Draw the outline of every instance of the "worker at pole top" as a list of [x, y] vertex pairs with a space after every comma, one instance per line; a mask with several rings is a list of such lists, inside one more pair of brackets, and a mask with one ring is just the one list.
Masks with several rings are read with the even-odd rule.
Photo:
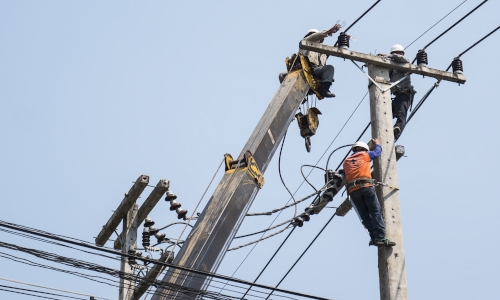
[[[396, 122], [394, 126], [394, 137], [396, 141], [399, 138], [406, 125], [407, 113], [412, 104], [414, 95], [416, 92], [411, 82], [410, 74], [405, 72], [392, 69], [389, 69], [390, 82], [396, 82], [400, 80], [405, 76], [407, 77], [390, 89], [391, 93], [396, 96], [392, 102], [392, 110], [393, 118], [396, 118]], [[398, 63], [411, 63], [408, 59], [404, 57], [405, 52], [404, 47], [398, 44], [396, 44], [391, 47], [391, 51], [389, 55], [380, 53], [377, 55], [386, 57]]]
[[[329, 91], [331, 85], [334, 80], [334, 67], [331, 65], [326, 65], [326, 61], [329, 56], [325, 54], [321, 54], [317, 52], [305, 50], [301, 49], [299, 52], [308, 57], [310, 63], [314, 73], [321, 80], [321, 85], [318, 91], [323, 97], [328, 98], [335, 97], [335, 95]], [[326, 37], [330, 36], [335, 33], [341, 28], [341, 24], [335, 24], [333, 27], [327, 30], [320, 31], [316, 29], [310, 29], [303, 39], [312, 42], [322, 43]]]
[[382, 150], [378, 137], [371, 140], [375, 145], [375, 150], [369, 151], [368, 145], [361, 141], [356, 142], [352, 148], [353, 154], [346, 159], [343, 164], [347, 186], [348, 193], [364, 226], [369, 232], [371, 240], [368, 245], [385, 246], [396, 246], [395, 242], [388, 240], [385, 236], [385, 223], [383, 218], [380, 204], [377, 197], [371, 176], [371, 169], [370, 162], [381, 155]]

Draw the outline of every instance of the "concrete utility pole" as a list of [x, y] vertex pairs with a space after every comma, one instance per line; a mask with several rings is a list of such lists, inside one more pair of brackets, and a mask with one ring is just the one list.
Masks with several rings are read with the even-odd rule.
[[386, 225], [386, 235], [390, 240], [395, 241], [397, 245], [393, 247], [378, 247], [378, 257], [380, 292], [380, 299], [385, 300], [408, 300], [408, 294], [406, 277], [404, 248], [400, 207], [395, 148], [394, 142], [391, 94], [390, 88], [392, 84], [389, 79], [389, 68], [411, 73], [415, 73], [443, 80], [461, 83], [465, 83], [465, 75], [457, 74], [425, 67], [421, 67], [407, 63], [401, 64], [379, 57], [316, 43], [301, 41], [300, 48], [339, 57], [365, 62], [368, 66], [372, 136], [380, 139], [383, 150], [381, 156], [375, 160], [373, 173], [374, 179], [385, 184], [376, 187], [377, 195], [381, 205]]
[[385, 184], [376, 187], [377, 196], [381, 205], [386, 225], [386, 236], [397, 244], [393, 247], [378, 247], [378, 256], [380, 291], [381, 299], [390, 299], [407, 300], [408, 296], [405, 265], [405, 259], [399, 197], [399, 191], [394, 141], [390, 84], [389, 79], [389, 68], [368, 64], [369, 76], [377, 82], [378, 86], [371, 84], [370, 88], [370, 103], [372, 136], [380, 139], [383, 150], [381, 156], [375, 160], [373, 173], [374, 179]]
[[[138, 205], [134, 204], [127, 214], [123, 220], [123, 234], [120, 236], [125, 238], [122, 243], [121, 253], [128, 253], [130, 248], [137, 249], [137, 229], [138, 225], [136, 216], [138, 211]], [[129, 300], [132, 296], [134, 292], [135, 282], [121, 278], [120, 277], [119, 294], [119, 300]], [[134, 272], [133, 268], [129, 263], [127, 258], [122, 256], [121, 259], [121, 266], [120, 271], [129, 274], [133, 274]]]

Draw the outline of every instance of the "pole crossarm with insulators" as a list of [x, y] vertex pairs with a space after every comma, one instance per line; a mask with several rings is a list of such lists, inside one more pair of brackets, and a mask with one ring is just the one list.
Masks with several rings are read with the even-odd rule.
[[[136, 221], [139, 226], [152, 210], [162, 197], [169, 188], [169, 181], [165, 179], [161, 179], [145, 201], [140, 207], [136, 217], [137, 219]], [[114, 243], [114, 249], [121, 249], [121, 241], [123, 238], [123, 231], [119, 236]]]
[[128, 213], [148, 184], [149, 182], [149, 176], [145, 175], [141, 175], [135, 182], [120, 204], [108, 221], [103, 227], [101, 231], [98, 235], [95, 240], [95, 244], [99, 246], [103, 246], [107, 241], [110, 237], [119, 224]]
[[466, 82], [466, 77], [460, 73], [454, 73], [407, 63], [396, 63], [386, 58], [373, 55], [356, 52], [351, 50], [303, 40], [299, 43], [299, 48], [302, 49], [316, 52], [329, 55], [362, 62], [376, 66], [399, 70], [400, 71], [422, 75], [438, 79], [462, 84]]
[[[264, 182], [262, 176], [302, 101], [310, 88], [301, 71], [295, 71], [288, 74], [261, 118], [250, 138], [237, 159], [233, 161], [231, 156], [226, 155], [226, 172], [174, 260], [173, 264], [210, 272], [215, 272], [231, 243], [258, 191]], [[206, 287], [205, 277], [181, 270], [170, 270], [163, 279], [164, 283], [179, 285], [187, 288], [202, 289]], [[192, 295], [159, 287], [156, 291], [151, 300], [170, 299], [195, 299], [196, 295]]]

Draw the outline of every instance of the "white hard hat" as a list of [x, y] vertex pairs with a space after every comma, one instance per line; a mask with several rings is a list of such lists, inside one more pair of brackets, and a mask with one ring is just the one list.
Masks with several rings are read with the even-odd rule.
[[396, 44], [392, 46], [391, 49], [391, 53], [395, 52], [396, 51], [400, 51], [404, 52], [404, 48], [403, 46], [399, 44]]
[[368, 152], [369, 150], [369, 149], [368, 145], [364, 142], [360, 141], [358, 141], [352, 146], [352, 150], [353, 149], [357, 147], [360, 147], [366, 149]]
[[310, 29], [308, 32], [308, 34], [314, 33], [318, 33], [320, 31], [316, 29]]

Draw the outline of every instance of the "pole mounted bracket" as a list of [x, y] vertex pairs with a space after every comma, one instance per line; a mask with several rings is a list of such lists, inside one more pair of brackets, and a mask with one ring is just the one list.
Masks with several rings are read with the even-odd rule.
[[239, 160], [234, 160], [230, 154], [225, 154], [225, 173], [228, 174], [232, 173], [236, 171], [247, 171], [255, 180], [256, 185], [260, 189], [262, 188], [265, 182], [264, 177], [250, 151], [248, 149], [244, 154], [243, 159]]

